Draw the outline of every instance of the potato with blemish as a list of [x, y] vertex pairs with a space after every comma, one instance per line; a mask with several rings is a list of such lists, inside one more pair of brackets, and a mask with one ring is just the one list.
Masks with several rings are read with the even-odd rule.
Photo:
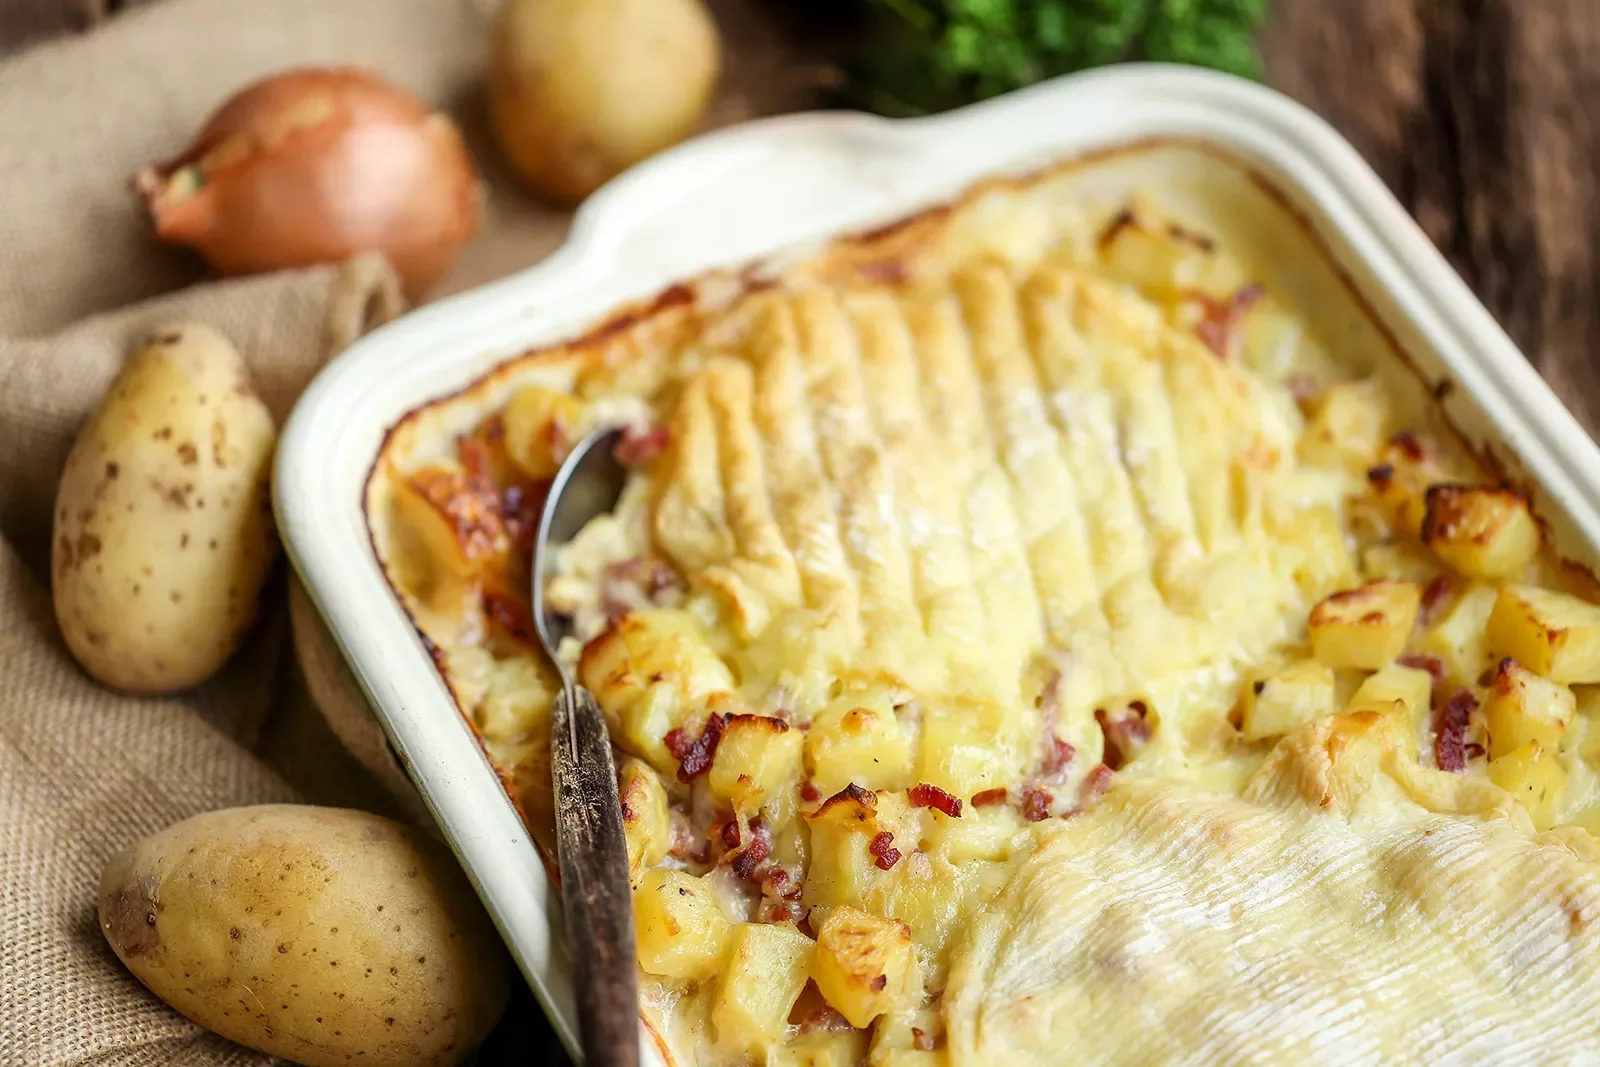
[[225, 337], [202, 325], [184, 325], [165, 330], [135, 352], [75, 442], [61, 477], [54, 520], [52, 583], [56, 615], [70, 650], [87, 672], [103, 683], [132, 692], [167, 692], [190, 687], [206, 679], [226, 661], [253, 620], [276, 546], [267, 493], [275, 431], [270, 414], [251, 388], [243, 361]]
[[397, 823], [363, 812], [293, 805], [263, 805], [198, 815], [141, 841], [111, 860], [101, 877], [99, 914], [102, 931], [121, 960], [151, 991], [194, 1022], [239, 1043], [311, 1067], [357, 1064], [415, 1067], [458, 1064], [487, 1033], [505, 1005], [509, 972], [505, 953], [468, 882], [447, 851]]

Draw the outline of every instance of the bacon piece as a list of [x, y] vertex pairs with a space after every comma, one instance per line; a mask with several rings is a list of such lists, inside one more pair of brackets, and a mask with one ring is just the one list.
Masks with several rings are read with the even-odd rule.
[[808, 803], [814, 803], [821, 799], [822, 795], [812, 781], [806, 780], [800, 785], [800, 795], [803, 800]]
[[531, 552], [537, 537], [539, 523], [551, 483], [548, 479], [537, 483], [513, 484], [502, 490], [500, 496], [500, 510], [504, 526], [515, 550], [521, 553]]
[[663, 738], [663, 745], [673, 757], [681, 762], [687, 755], [695, 742], [686, 729], [680, 727], [668, 731]]
[[531, 612], [531, 606], [524, 598], [496, 586], [485, 586], [480, 592], [480, 601], [487, 617], [516, 641], [531, 646], [537, 645], [537, 634]]
[[914, 1048], [923, 1051], [934, 1051], [937, 1047], [937, 1038], [914, 1026], [911, 1030]]
[[[470, 485], [477, 491], [494, 492], [493, 461], [487, 439], [477, 434], [461, 435], [457, 440], [457, 457]], [[499, 431], [503, 436], [503, 427]]]
[[721, 737], [724, 724], [723, 716], [713, 712], [708, 718], [703, 731], [699, 737], [691, 741], [683, 728], [676, 728], [668, 732], [663, 741], [666, 748], [680, 763], [678, 777], [681, 782], [688, 783], [706, 771], [710, 766]]
[[621, 438], [615, 448], [615, 456], [619, 463], [630, 467], [640, 465], [652, 459], [665, 449], [669, 440], [668, 433], [664, 426], [653, 425], [646, 429], [630, 426], [625, 428]]
[[1023, 796], [1021, 806], [1021, 813], [1026, 820], [1030, 822], [1042, 821], [1049, 817], [1049, 809], [1053, 801], [1053, 797], [1048, 791], [1038, 788], [1033, 788], [1026, 791]]
[[1057, 737], [1048, 738], [1049, 747], [1046, 757], [1041, 769], [1041, 773], [1048, 776], [1057, 775], [1069, 766], [1074, 758], [1076, 753], [1075, 747], [1069, 742]]
[[1413, 462], [1420, 462], [1425, 458], [1426, 452], [1425, 448], [1415, 435], [1408, 430], [1395, 435], [1390, 442], [1405, 458]]
[[739, 878], [747, 880], [754, 878], [760, 865], [772, 855], [772, 838], [770, 828], [759, 818], [751, 822], [751, 839], [732, 860], [732, 870]]
[[1141, 701], [1133, 701], [1127, 706], [1126, 713], [1115, 718], [1105, 709], [1095, 709], [1095, 718], [1105, 738], [1104, 762], [1113, 770], [1119, 769], [1130, 761], [1150, 738], [1151, 729], [1147, 721], [1148, 707]]
[[721, 826], [720, 837], [726, 849], [736, 849], [740, 845], [741, 837], [738, 820], [729, 820]]
[[1040, 695], [1038, 703], [1041, 714], [1042, 737], [1041, 742], [1042, 752], [1038, 779], [1049, 780], [1048, 784], [1059, 784], [1062, 773], [1076, 755], [1074, 745], [1057, 737], [1057, 726], [1059, 721], [1061, 692], [1065, 679], [1065, 669], [1057, 669], [1053, 673]]
[[886, 986], [887, 982], [887, 978], [886, 974], [879, 974], [872, 979], [870, 986], [873, 991], [882, 991]]
[[993, 788], [976, 793], [971, 799], [971, 804], [975, 807], [985, 807], [999, 805], [1006, 803], [1009, 796], [1008, 791], [1004, 788]]
[[1483, 758], [1486, 754], [1486, 750], [1483, 745], [1476, 743], [1469, 743], [1464, 746], [1464, 755], [1467, 760], [1474, 760]]
[[1435, 752], [1436, 765], [1442, 771], [1463, 772], [1466, 761], [1466, 736], [1471, 714], [1479, 706], [1476, 697], [1467, 689], [1458, 689], [1442, 700], [1435, 694], [1434, 708]]
[[1435, 656], [1419, 654], [1406, 654], [1398, 658], [1397, 663], [1408, 668], [1425, 670], [1429, 673], [1435, 685], [1442, 683], [1445, 679], [1445, 667], [1441, 660]]
[[1195, 327], [1196, 336], [1218, 357], [1226, 357], [1236, 335], [1243, 326], [1249, 311], [1264, 296], [1264, 289], [1258, 282], [1240, 287], [1224, 301], [1202, 291], [1192, 290], [1184, 294], [1184, 298], [1199, 305], [1202, 317]]
[[830, 1005], [823, 1003], [810, 1006], [798, 1021], [798, 1028], [803, 1033], [841, 1031], [853, 1029], [845, 1017]]
[[954, 819], [962, 816], [962, 804], [960, 800], [946, 791], [927, 783], [919, 783], [910, 787], [907, 793], [909, 802], [915, 807], [931, 807]]
[[1080, 786], [1079, 805], [1082, 809], [1109, 790], [1114, 777], [1114, 770], [1103, 762], [1092, 769]]
[[901, 852], [893, 847], [893, 834], [887, 831], [880, 831], [869, 844], [868, 850], [875, 858], [875, 865], [880, 869], [886, 871], [891, 870], [901, 857]]
[[1419, 622], [1425, 626], [1431, 623], [1448, 600], [1452, 592], [1451, 582], [1445, 575], [1436, 576], [1425, 588], [1421, 597], [1419, 616]]

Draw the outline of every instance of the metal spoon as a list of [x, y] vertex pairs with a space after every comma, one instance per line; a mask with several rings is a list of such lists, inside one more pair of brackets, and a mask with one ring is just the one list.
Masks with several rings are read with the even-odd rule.
[[571, 620], [548, 612], [544, 591], [553, 545], [570, 541], [589, 520], [614, 509], [623, 489], [627, 473], [613, 455], [621, 430], [593, 432], [573, 449], [555, 476], [542, 514], [534, 552], [532, 587], [533, 617], [543, 648], [561, 676], [562, 688], [552, 714], [552, 765], [559, 861], [567, 934], [573, 962], [581, 1045], [587, 1067], [637, 1067], [639, 1059], [636, 965], [629, 876], [616, 769], [603, 714], [591, 693], [578, 684], [556, 655], [562, 638], [571, 634]]

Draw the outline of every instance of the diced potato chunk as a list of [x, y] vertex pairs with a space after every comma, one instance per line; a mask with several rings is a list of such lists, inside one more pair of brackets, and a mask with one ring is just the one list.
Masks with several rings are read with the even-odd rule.
[[922, 844], [923, 851], [959, 866], [977, 860], [1000, 860], [1009, 855], [1012, 838], [1025, 826], [1016, 807], [1008, 802], [977, 807], [967, 804], [960, 819], [940, 817], [930, 819], [924, 824]]
[[1379, 578], [1354, 589], [1334, 594], [1315, 606], [1308, 621], [1314, 658], [1330, 667], [1375, 670], [1391, 662], [1403, 652], [1420, 609], [1421, 589], [1415, 582]]
[[889, 698], [879, 692], [860, 696], [847, 695], [829, 705], [813, 721], [805, 743], [814, 786], [828, 796], [853, 783], [867, 789], [901, 789], [911, 784], [912, 754], [909, 741], [901, 727]]
[[641, 760], [629, 758], [623, 761], [619, 771], [619, 787], [631, 882], [637, 887], [646, 869], [660, 865], [669, 850], [671, 842], [671, 826], [667, 795], [657, 773]]
[[1551, 681], [1568, 684], [1600, 682], [1600, 607], [1568, 594], [1531, 586], [1506, 586], [1501, 589], [1487, 624], [1486, 639], [1490, 654], [1508, 656]]
[[1101, 235], [1099, 245], [1102, 261], [1107, 271], [1158, 299], [1169, 299], [1186, 290], [1204, 286], [1215, 257], [1213, 248], [1207, 239], [1144, 214], [1126, 211], [1111, 223]]
[[1422, 540], [1440, 559], [1465, 576], [1500, 580], [1520, 574], [1536, 553], [1540, 543], [1540, 531], [1524, 497], [1513, 491], [1493, 488], [1435, 485], [1426, 492], [1426, 510], [1421, 529]]
[[1303, 723], [1334, 712], [1336, 699], [1334, 671], [1316, 660], [1304, 660], [1293, 663], [1274, 674], [1257, 679], [1245, 688], [1241, 704], [1241, 734], [1247, 742], [1283, 735]]
[[811, 974], [824, 998], [854, 1026], [863, 1028], [884, 1012], [909, 1002], [920, 985], [917, 961], [909, 930], [904, 924], [847, 907], [834, 908], [819, 930]]
[[996, 705], [980, 704], [939, 703], [923, 707], [921, 761], [918, 780], [934, 785], [958, 797], [969, 797], [990, 788], [1005, 787], [1021, 776], [1023, 769], [1015, 754], [1019, 749], [1020, 717]]
[[1401, 434], [1391, 440], [1383, 449], [1378, 463], [1368, 470], [1368, 482], [1375, 498], [1387, 516], [1394, 530], [1411, 537], [1418, 537], [1426, 511], [1426, 494], [1429, 487], [1445, 479], [1445, 472], [1430, 449], [1409, 434]]
[[1490, 779], [1522, 802], [1539, 831], [1548, 829], [1555, 824], [1566, 785], [1566, 773], [1556, 753], [1535, 741], [1489, 762], [1488, 771]]
[[1438, 562], [1425, 554], [1403, 544], [1390, 542], [1373, 544], [1364, 549], [1362, 556], [1362, 568], [1367, 577], [1400, 579], [1412, 581], [1424, 586], [1440, 574]]
[[632, 896], [639, 964], [646, 973], [676, 978], [705, 979], [718, 971], [731, 930], [715, 901], [711, 886], [705, 879], [665, 868], [646, 870]]
[[559, 468], [568, 448], [576, 442], [583, 416], [583, 404], [571, 395], [541, 386], [532, 386], [520, 390], [512, 396], [503, 413], [505, 447], [512, 459], [529, 477], [537, 480], [552, 477]]
[[[831, 797], [806, 817], [810, 830], [810, 861], [805, 884], [805, 902], [810, 906], [829, 907], [844, 904], [859, 905], [879, 873], [874, 856], [869, 851], [869, 843], [881, 832], [894, 833], [894, 826], [883, 826], [879, 817], [880, 796], [852, 785]], [[888, 802], [891, 796], [886, 794], [880, 801]]]
[[1537, 743], [1547, 750], [1556, 751], [1563, 735], [1576, 713], [1576, 697], [1568, 687], [1544, 679], [1508, 657], [1500, 662], [1486, 698], [1484, 709], [1489, 735], [1488, 751], [1491, 759], [1506, 755], [1531, 743]]
[[918, 1037], [918, 1031], [930, 1045], [935, 1037], [942, 1034], [943, 1025], [939, 1010], [927, 1007], [912, 1007], [884, 1013], [874, 1026], [868, 1067], [876, 1067], [887, 1062], [900, 1062], [894, 1059], [895, 1053], [928, 1051], [919, 1047], [922, 1043]]
[[1381, 384], [1374, 379], [1352, 382], [1336, 382], [1324, 390], [1302, 436], [1299, 449], [1301, 460], [1309, 465], [1363, 472], [1376, 463], [1387, 432], [1387, 398]]
[[767, 799], [797, 779], [799, 774], [803, 735], [780, 719], [753, 715], [734, 715], [727, 720], [709, 772], [709, 785], [715, 794], [728, 800], [736, 810], [749, 813], [757, 811]]
[[1346, 711], [1352, 713], [1369, 710], [1391, 715], [1411, 733], [1417, 733], [1419, 743], [1432, 727], [1432, 677], [1428, 671], [1396, 664], [1389, 664], [1364, 680], [1350, 699]]
[[744, 923], [734, 927], [729, 943], [727, 961], [719, 975], [711, 1014], [720, 1043], [759, 1055], [783, 1036], [790, 1011], [806, 983], [816, 943], [788, 924]]
[[613, 734], [621, 748], [645, 759], [661, 773], [676, 773], [677, 764], [662, 742], [668, 731], [701, 717], [710, 696], [733, 690], [733, 675], [707, 642], [693, 615], [669, 608], [627, 613], [585, 647], [579, 665], [581, 679], [615, 723]]
[[1332, 507], [1318, 506], [1297, 511], [1292, 522], [1276, 532], [1299, 551], [1300, 557], [1294, 568], [1295, 581], [1306, 595], [1320, 597], [1332, 591], [1347, 587], [1359, 577], [1340, 517]]
[[440, 466], [423, 469], [397, 482], [393, 499], [396, 515], [403, 528], [415, 538], [420, 550], [410, 554], [444, 568], [449, 576], [468, 578], [479, 574], [508, 551], [510, 544], [499, 509], [498, 497], [471, 486], [462, 471]]
[[1474, 684], [1489, 665], [1489, 654], [1485, 634], [1488, 621], [1499, 594], [1493, 586], [1476, 585], [1461, 594], [1442, 617], [1423, 633], [1418, 643], [1419, 651], [1440, 658], [1450, 675], [1465, 684]]
[[1431, 705], [1432, 677], [1427, 670], [1392, 663], [1365, 678], [1351, 698], [1348, 710], [1355, 711], [1365, 707], [1402, 703], [1408, 713], [1413, 715], [1428, 710]]

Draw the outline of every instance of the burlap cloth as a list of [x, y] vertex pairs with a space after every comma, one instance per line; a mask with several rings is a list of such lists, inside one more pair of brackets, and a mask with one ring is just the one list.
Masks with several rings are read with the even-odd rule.
[[[490, 182], [488, 224], [441, 290], [459, 289], [532, 263], [559, 244], [567, 219], [514, 191], [485, 140], [477, 95], [491, 0], [163, 0], [118, 17], [86, 36], [57, 40], [0, 62], [0, 962], [0, 1066], [266, 1064], [269, 1060], [205, 1033], [162, 1005], [122, 969], [96, 929], [95, 888], [104, 860], [133, 840], [187, 816], [225, 806], [290, 799], [363, 806], [404, 818], [422, 819], [420, 805], [309, 602], [281, 564], [256, 633], [232, 664], [198, 691], [171, 699], [133, 699], [105, 691], [77, 670], [56, 630], [47, 587], [50, 520], [57, 479], [74, 435], [112, 380], [133, 341], [164, 323], [191, 318], [217, 326], [239, 346], [280, 425], [305, 383], [330, 354], [399, 310], [392, 275], [380, 259], [226, 283], [210, 281], [194, 257], [153, 245], [125, 183], [138, 165], [173, 153], [224, 95], [266, 73], [300, 64], [362, 63], [457, 114]], [[793, 105], [808, 91], [804, 78], [774, 78], [781, 52], [776, 39], [740, 2], [713, 4], [731, 42], [728, 81], [714, 123]]]

